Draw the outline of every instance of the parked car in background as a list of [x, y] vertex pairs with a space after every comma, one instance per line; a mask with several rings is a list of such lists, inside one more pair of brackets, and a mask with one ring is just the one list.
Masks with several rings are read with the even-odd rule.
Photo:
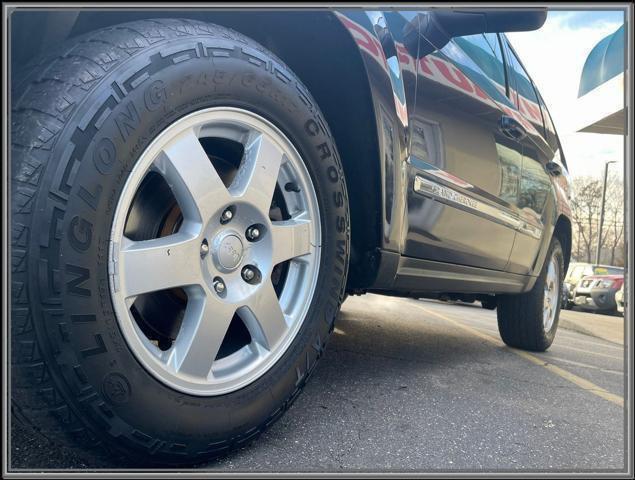
[[624, 271], [622, 267], [576, 262], [572, 262], [569, 266], [567, 273], [564, 280], [562, 303], [562, 308], [569, 309], [574, 305], [574, 292], [576, 287], [582, 278], [586, 276], [599, 275], [619, 275], [623, 277]]
[[572, 306], [571, 300], [572, 298], [572, 289], [569, 284], [563, 282], [563, 286], [561, 294], [561, 308], [564, 309], [570, 309]]
[[592, 275], [583, 277], [578, 283], [573, 293], [575, 306], [587, 310], [606, 313], [614, 313], [617, 311], [616, 298], [616, 294], [624, 284], [624, 275]]
[[623, 281], [622, 285], [615, 295], [616, 307], [618, 312], [623, 315], [624, 313], [625, 298], [624, 296], [625, 284]]

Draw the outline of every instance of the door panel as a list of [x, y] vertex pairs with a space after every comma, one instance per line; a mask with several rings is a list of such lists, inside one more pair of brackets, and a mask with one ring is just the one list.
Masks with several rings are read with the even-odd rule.
[[[520, 143], [501, 134], [499, 121], [505, 112], [500, 105], [512, 106], [505, 94], [505, 76], [497, 36], [472, 36], [455, 39], [442, 49], [424, 57], [418, 62], [416, 104], [410, 117], [412, 134], [408, 173], [410, 188], [408, 192], [408, 223], [404, 251], [407, 256], [501, 270], [506, 268], [514, 240], [516, 223], [516, 203], [522, 155]], [[418, 176], [433, 186], [427, 192], [415, 191]]]
[[510, 258], [508, 270], [514, 273], [528, 274], [532, 271], [539, 251], [547, 231], [545, 226], [554, 224], [553, 217], [556, 211], [555, 195], [550, 175], [546, 172], [545, 165], [554, 159], [554, 152], [545, 139], [545, 129], [538, 94], [527, 73], [515, 54], [504, 38], [504, 45], [508, 66], [511, 98], [526, 130], [527, 136], [521, 140], [522, 148], [522, 169], [519, 187], [518, 211], [520, 223], [514, 246]]

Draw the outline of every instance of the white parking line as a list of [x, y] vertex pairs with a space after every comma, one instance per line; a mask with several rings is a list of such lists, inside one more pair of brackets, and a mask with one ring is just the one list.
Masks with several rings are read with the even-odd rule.
[[[559, 361], [582, 367], [602, 371], [606, 373], [614, 374], [622, 376], [624, 371], [621, 371], [607, 369], [584, 363], [549, 355], [550, 356], [542, 356], [539, 358], [544, 358], [548, 360], [552, 360]], [[610, 355], [593, 352], [564, 345], [556, 341], [551, 347], [561, 347], [567, 349], [593, 354], [614, 359], [623, 360], [623, 357], [615, 357]], [[494, 334], [497, 338], [498, 334], [498, 331], [494, 329], [477, 326], [472, 326], [472, 328], [482, 331]]]
[[585, 368], [597, 370], [607, 373], [622, 376], [624, 375], [624, 372], [622, 371], [607, 369], [584, 363], [570, 360], [555, 356], [549, 355], [545, 355], [540, 357], [549, 360], [558, 361]]
[[[578, 376], [525, 351], [509, 348], [510, 351], [531, 362], [546, 369], [586, 391], [617, 405], [623, 407], [624, 403], [623, 397], [612, 393], [593, 383], [583, 378]], [[435, 316], [452, 324], [478, 337], [496, 345], [505, 345], [501, 341], [470, 326], [464, 324], [458, 321], [417, 304], [411, 303], [430, 315]]]
[[579, 348], [573, 347], [566, 345], [558, 344], [557, 347], [580, 352], [587, 354], [594, 355], [617, 360], [624, 360], [624, 358], [620, 356], [616, 356], [603, 353], [595, 352], [592, 351]]
[[[581, 352], [587, 354], [595, 355], [616, 360], [623, 360], [623, 357], [619, 356], [612, 355], [605, 353], [596, 352], [569, 346], [562, 344], [556, 340], [551, 347], [561, 348]], [[484, 331], [498, 335], [498, 330], [493, 328], [487, 328], [479, 325], [479, 326], [472, 325], [472, 327], [482, 331]], [[587, 342], [595, 345], [604, 346], [600, 344], [597, 344], [593, 342]], [[471, 317], [468, 322], [475, 320]], [[579, 340], [572, 337], [577, 342]]]
[[[579, 343], [582, 343], [609, 349], [617, 350], [621, 352], [623, 351], [623, 346], [605, 344], [591, 341], [587, 340], [581, 339], [577, 336], [562, 332], [559, 330], [557, 334], [556, 339], [559, 337], [561, 338], [565, 338], [574, 340]], [[582, 335], [584, 334], [579, 334]]]
[[[587, 340], [578, 337], [584, 335], [582, 334], [575, 335], [565, 331], [561, 327], [558, 331], [556, 338], [556, 343], [559, 338], [567, 337], [566, 338], [574, 340], [579, 343], [583, 343], [613, 350], [623, 351], [623, 346], [606, 344]], [[497, 329], [497, 325], [495, 319], [479, 318], [475, 318], [473, 315], [467, 321], [479, 323], [486, 324], [490, 327]], [[477, 312], [480, 314], [487, 313], [483, 311], [484, 312]]]

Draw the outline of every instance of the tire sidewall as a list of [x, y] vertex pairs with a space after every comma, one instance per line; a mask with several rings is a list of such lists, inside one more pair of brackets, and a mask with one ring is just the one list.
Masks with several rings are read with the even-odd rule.
[[544, 348], [550, 346], [554, 339], [558, 328], [561, 309], [561, 302], [564, 277], [564, 254], [560, 242], [555, 236], [551, 243], [548, 255], [542, 269], [540, 277], [535, 286], [538, 294], [537, 302], [540, 306], [541, 312], [544, 299], [544, 284], [546, 279], [549, 263], [555, 256], [558, 266], [558, 300], [556, 303], [556, 309], [554, 321], [549, 331], [545, 331], [543, 326], [542, 315], [539, 319], [539, 326], [542, 333], [542, 341]]
[[[220, 451], [250, 439], [284, 411], [302, 387], [321, 354], [343, 295], [349, 246], [349, 222], [343, 173], [332, 138], [313, 100], [289, 70], [264, 52], [237, 40], [196, 36], [163, 42], [124, 62], [108, 73], [75, 111], [53, 148], [32, 221], [30, 279], [38, 300], [32, 301], [39, 339], [46, 359], [69, 402], [94, 430], [107, 432], [121, 445], [160, 454], [168, 459]], [[132, 167], [153, 138], [174, 121], [194, 111], [215, 106], [244, 108], [264, 117], [287, 135], [303, 158], [316, 190], [321, 217], [322, 240], [320, 272], [308, 315], [287, 352], [264, 376], [236, 392], [216, 397], [197, 397], [176, 392], [158, 381], [144, 369], [127, 346], [111, 305], [108, 269], [110, 229], [117, 202]], [[180, 57], [186, 58], [175, 64], [165, 59]], [[144, 80], [137, 74], [145, 69]], [[228, 52], [227, 57], [213, 55]]]

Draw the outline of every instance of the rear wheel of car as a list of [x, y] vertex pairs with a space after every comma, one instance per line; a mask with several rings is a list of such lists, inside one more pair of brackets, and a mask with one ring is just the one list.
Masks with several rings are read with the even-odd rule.
[[63, 443], [70, 437], [122, 451], [135, 458], [170, 464], [198, 462], [246, 444], [279, 418], [298, 395], [323, 351], [344, 295], [349, 249], [349, 214], [343, 171], [328, 127], [314, 100], [289, 68], [257, 43], [231, 30], [201, 22], [164, 19], [133, 22], [96, 31], [70, 41], [56, 54], [41, 58], [14, 90], [12, 117], [12, 213], [14, 266], [11, 316], [13, 401], [18, 420], [32, 423], [47, 436]]
[[489, 310], [495, 310], [497, 307], [497, 298], [494, 296], [488, 296], [481, 299], [481, 304], [482, 308]]
[[558, 239], [554, 237], [551, 242], [550, 248], [541, 272], [534, 286], [529, 292], [515, 295], [499, 295], [497, 313], [499, 332], [504, 342], [508, 345], [513, 347], [536, 351], [545, 351], [552, 344], [558, 327], [563, 279], [564, 265], [564, 258], [562, 248]]

